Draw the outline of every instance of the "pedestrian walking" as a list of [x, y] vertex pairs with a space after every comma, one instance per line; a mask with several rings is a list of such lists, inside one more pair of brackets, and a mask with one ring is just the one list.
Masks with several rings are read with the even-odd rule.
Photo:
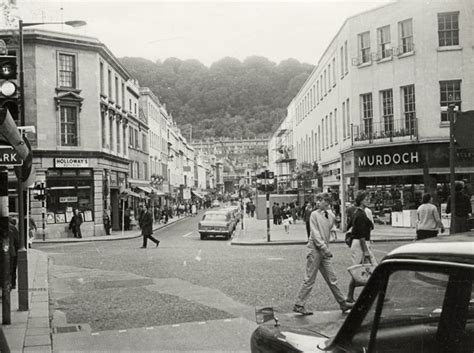
[[273, 223], [275, 225], [279, 224], [278, 223], [278, 216], [280, 211], [278, 205], [278, 203], [273, 203], [272, 207]]
[[197, 208], [195, 203], [194, 202], [191, 206], [191, 214], [192, 216], [196, 216], [197, 214]]
[[10, 257], [10, 269], [11, 289], [16, 289], [17, 269], [17, 255], [19, 247], [19, 233], [16, 227], [16, 221], [13, 217], [9, 217], [8, 231], [9, 241], [9, 249], [8, 249]]
[[306, 231], [308, 239], [310, 238], [310, 216], [314, 209], [313, 205], [311, 202], [307, 202], [304, 212], [303, 218], [306, 226]]
[[142, 231], [143, 241], [142, 249], [143, 248], [147, 248], [147, 240], [149, 239], [155, 243], [157, 248], [159, 245], [160, 241], [156, 239], [152, 236], [153, 232], [153, 219], [152, 215], [149, 211], [148, 207], [145, 204], [144, 208], [144, 212], [140, 222], [140, 226]]
[[438, 234], [438, 229], [440, 228], [442, 234], [445, 231], [444, 226], [441, 221], [441, 219], [437, 207], [431, 203], [432, 198], [430, 194], [424, 194], [422, 200], [422, 205], [419, 206], [417, 210], [417, 219], [416, 230], [417, 240], [428, 239], [426, 238], [436, 237]]
[[[366, 204], [367, 193], [364, 191], [358, 191], [354, 204], [355, 208], [350, 225], [352, 235], [351, 252], [351, 257], [352, 265], [367, 263], [377, 264], [377, 261], [371, 249], [370, 239], [371, 231], [374, 227], [373, 219], [372, 221], [368, 215], [372, 215], [367, 210], [371, 211]], [[354, 295], [355, 289], [357, 285], [355, 281], [351, 278], [348, 291], [347, 300], [350, 304], [355, 302]]]
[[333, 255], [329, 248], [330, 231], [334, 225], [335, 217], [327, 211], [330, 206], [331, 198], [327, 193], [317, 194], [318, 208], [310, 214], [310, 226], [311, 232], [307, 247], [308, 247], [306, 269], [304, 281], [301, 288], [298, 293], [296, 302], [292, 311], [305, 315], [310, 315], [313, 313], [305, 308], [305, 304], [314, 285], [318, 271], [320, 270], [323, 277], [339, 305], [342, 312], [345, 312], [353, 307], [353, 303], [348, 303], [337, 283], [337, 278], [332, 263], [331, 259]]
[[255, 210], [255, 205], [251, 199], [248, 206], [248, 208], [250, 213], [250, 217], [253, 218], [254, 218]]
[[[451, 226], [451, 234], [466, 232], [470, 230], [468, 223], [468, 219], [472, 212], [472, 207], [470, 197], [463, 192], [464, 187], [464, 183], [461, 181], [455, 181], [455, 201], [456, 205], [455, 210], [456, 214], [451, 216], [451, 221], [454, 222], [454, 230]], [[446, 213], [449, 214], [451, 213], [451, 197], [448, 197], [447, 204]]]
[[29, 220], [29, 232], [28, 243], [28, 247], [31, 248], [32, 246], [33, 240], [36, 236], [37, 228], [36, 224], [33, 218], [30, 216], [28, 220]]
[[80, 214], [78, 209], [76, 209], [75, 208], [73, 217], [72, 217], [69, 225], [69, 229], [72, 230], [74, 238], [82, 238], [81, 228], [80, 228], [83, 221], [82, 215]]

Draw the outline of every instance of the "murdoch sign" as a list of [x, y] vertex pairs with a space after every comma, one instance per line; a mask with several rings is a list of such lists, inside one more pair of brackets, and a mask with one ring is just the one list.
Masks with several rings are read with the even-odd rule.
[[358, 150], [355, 157], [356, 164], [359, 170], [388, 169], [420, 168], [424, 154], [414, 146], [399, 146], [395, 147]]
[[401, 164], [408, 164], [419, 163], [419, 152], [404, 152], [406, 153], [383, 154], [379, 154], [364, 156], [359, 156], [358, 161], [359, 167], [374, 166], [386, 166], [394, 164], [396, 165]]

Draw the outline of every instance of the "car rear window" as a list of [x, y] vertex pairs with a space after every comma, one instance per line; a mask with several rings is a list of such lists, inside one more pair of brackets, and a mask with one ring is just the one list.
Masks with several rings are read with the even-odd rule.
[[202, 220], [219, 220], [226, 221], [227, 219], [226, 215], [222, 214], [205, 214]]

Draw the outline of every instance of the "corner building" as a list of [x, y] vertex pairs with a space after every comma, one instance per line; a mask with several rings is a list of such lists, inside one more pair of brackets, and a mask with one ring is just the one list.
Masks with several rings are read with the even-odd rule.
[[[36, 181], [45, 183], [47, 195], [45, 205], [46, 238], [58, 238], [71, 236], [68, 227], [74, 209], [79, 209], [83, 216], [82, 233], [84, 237], [104, 235], [103, 212], [107, 209], [110, 213], [114, 227], [118, 230], [120, 192], [125, 189], [129, 171], [128, 145], [130, 120], [138, 121], [138, 92], [137, 88], [127, 89], [129, 83], [135, 86], [131, 76], [102, 42], [91, 37], [34, 29], [24, 30], [24, 51], [25, 105], [26, 125], [36, 126], [36, 134], [29, 136], [32, 144], [36, 174]], [[34, 200], [31, 194], [30, 211], [40, 230], [42, 221], [42, 203]], [[1, 30], [0, 36], [13, 45], [18, 31]]]
[[[325, 51], [314, 70], [288, 108], [288, 115], [281, 130], [292, 129], [292, 146], [287, 146], [292, 152], [297, 164], [317, 162], [322, 173], [323, 189], [338, 193], [342, 202], [351, 201], [355, 189], [366, 189], [370, 191], [372, 205], [381, 210], [386, 207], [412, 209], [418, 205], [425, 190], [434, 194], [438, 202], [445, 203], [449, 192], [449, 117], [441, 108], [453, 104], [461, 111], [474, 110], [474, 3], [470, 0], [434, 1], [400, 0], [347, 19]], [[455, 163], [456, 179], [474, 183], [474, 159], [471, 153], [458, 149]]]

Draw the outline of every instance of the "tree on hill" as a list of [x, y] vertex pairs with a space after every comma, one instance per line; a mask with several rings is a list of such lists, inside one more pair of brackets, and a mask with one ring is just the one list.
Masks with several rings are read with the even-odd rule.
[[263, 57], [251, 56], [242, 62], [235, 58], [227, 57], [215, 62], [209, 68], [196, 60], [182, 60], [174, 58], [153, 62], [144, 58], [126, 57], [119, 60], [139, 82], [141, 86], [149, 87], [166, 106], [180, 127], [193, 124], [193, 138], [197, 139], [209, 137], [239, 137], [269, 136], [277, 127], [286, 114], [286, 108], [308, 77], [313, 69], [312, 65], [301, 63], [294, 59], [288, 59], [277, 64]]

